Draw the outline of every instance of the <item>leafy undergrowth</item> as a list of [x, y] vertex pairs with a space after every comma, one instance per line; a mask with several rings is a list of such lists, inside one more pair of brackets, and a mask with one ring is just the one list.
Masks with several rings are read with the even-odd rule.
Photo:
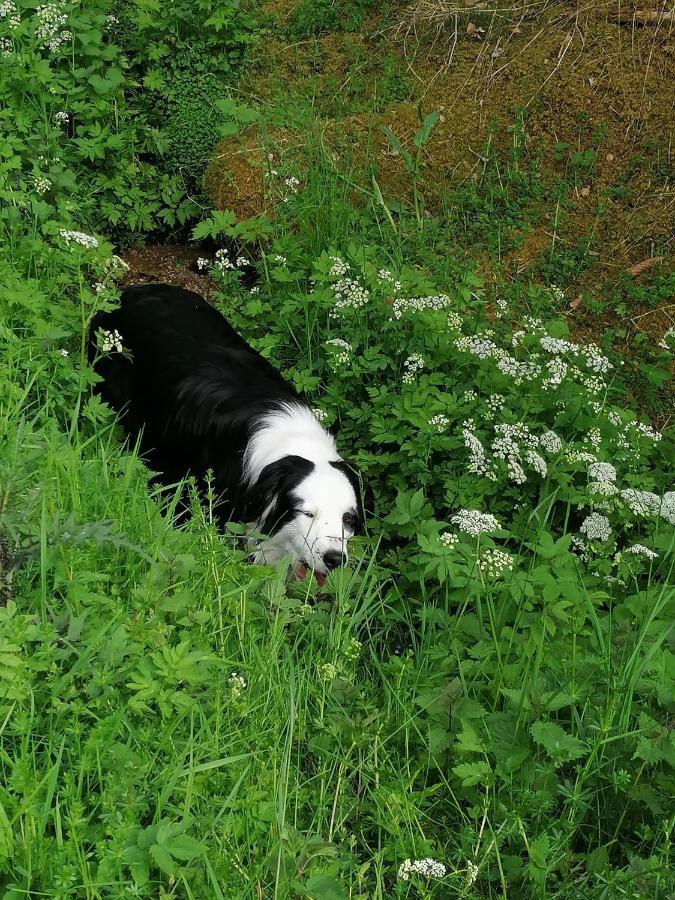
[[[126, 197], [102, 188], [101, 166], [86, 162], [77, 133], [59, 138], [63, 167], [78, 173], [77, 187], [50, 174], [49, 188], [30, 175], [29, 136], [51, 121], [62, 100], [28, 83], [7, 97], [24, 136], [3, 155], [0, 278], [0, 484], [0, 885], [4, 897], [388, 898], [393, 897], [666, 897], [675, 889], [671, 856], [673, 773], [673, 442], [626, 410], [619, 359], [570, 339], [564, 323], [541, 315], [555, 304], [554, 292], [521, 281], [508, 295], [486, 288], [472, 264], [448, 250], [447, 231], [437, 218], [351, 202], [349, 185], [322, 156], [308, 173], [280, 173], [284, 202], [273, 224], [213, 214], [196, 234], [249, 245], [264, 231], [266, 248], [254, 265], [259, 281], [252, 292], [225, 250], [210, 259], [220, 306], [242, 333], [314, 399], [319, 417], [340, 430], [339, 447], [364, 470], [377, 499], [368, 537], [356, 541], [350, 568], [330, 573], [324, 592], [248, 561], [240, 527], [218, 535], [205, 497], [188, 524], [173, 527], [171, 490], [159, 499], [137, 454], [123, 448], [113, 416], [90, 392], [95, 377], [85, 361], [84, 341], [91, 314], [114, 303], [120, 265], [109, 242], [79, 229], [126, 215]], [[44, 50], [40, 71], [70, 71], [71, 63]], [[118, 127], [131, 142], [133, 129], [123, 108]], [[91, 27], [83, 12], [70, 27]]]

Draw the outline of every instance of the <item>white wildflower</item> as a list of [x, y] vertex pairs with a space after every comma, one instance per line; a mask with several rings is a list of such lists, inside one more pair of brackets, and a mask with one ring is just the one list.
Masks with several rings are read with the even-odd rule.
[[635, 544], [623, 550], [623, 553], [637, 555], [650, 559], [658, 559], [658, 554], [649, 548], [641, 544]]
[[319, 408], [312, 408], [312, 412], [317, 421], [321, 424], [327, 417], [327, 413]]
[[335, 666], [331, 663], [327, 663], [321, 666], [320, 666], [318, 670], [319, 676], [322, 681], [331, 681], [335, 679], [337, 675], [337, 670]]
[[335, 369], [348, 363], [353, 352], [352, 344], [339, 338], [326, 340], [325, 345], [329, 347], [333, 350], [332, 359], [332, 367]]
[[234, 266], [229, 256], [229, 252], [225, 247], [220, 249], [215, 252], [215, 268], [222, 272], [230, 270], [234, 270]]
[[64, 124], [69, 121], [69, 113], [66, 111], [57, 111], [55, 114], [55, 120], [58, 125]]
[[651, 426], [641, 422], [635, 422], [634, 425], [635, 429], [642, 435], [646, 437], [655, 443], [662, 441], [662, 434]]
[[286, 265], [287, 261], [287, 257], [283, 255], [278, 254], [274, 256], [274, 260], [281, 265]]
[[548, 431], [541, 436], [539, 440], [540, 447], [548, 453], [558, 453], [562, 448], [562, 440], [552, 431]]
[[37, 194], [42, 195], [48, 192], [52, 186], [52, 182], [47, 178], [39, 175], [33, 177], [33, 185], [34, 189]]
[[334, 255], [328, 257], [332, 261], [332, 265], [328, 272], [329, 276], [339, 278], [345, 276], [350, 269], [349, 264], [344, 261], [339, 257]]
[[675, 525], [675, 491], [665, 492], [661, 501], [659, 512], [660, 516], [673, 525]]
[[471, 887], [475, 882], [479, 874], [479, 868], [476, 864], [469, 860], [467, 862], [467, 867], [465, 883], [466, 887]]
[[614, 496], [619, 492], [615, 484], [609, 481], [589, 482], [589, 490], [592, 495], [606, 498]]
[[12, 31], [20, 25], [21, 17], [16, 4], [13, 0], [3, 0], [0, 3], [0, 20], [5, 20]]
[[461, 331], [462, 324], [462, 320], [458, 313], [452, 310], [447, 313], [447, 327], [452, 331]]
[[63, 348], [60, 350], [60, 354], [65, 358], [69, 357], [69, 352], [67, 349]]
[[636, 515], [643, 516], [658, 515], [661, 507], [661, 500], [658, 495], [652, 492], [644, 491], [630, 488], [625, 489], [620, 492], [621, 497], [632, 512]]
[[62, 4], [53, 2], [45, 5], [38, 6], [35, 12], [37, 23], [35, 30], [36, 36], [43, 47], [47, 48], [53, 52], [57, 50], [65, 43], [71, 40], [71, 33], [63, 28], [67, 21], [68, 16]]
[[662, 338], [659, 342], [658, 346], [664, 349], [671, 351], [675, 349], [675, 326], [674, 326], [667, 329]]
[[249, 259], [244, 256], [238, 256], [235, 261], [235, 267], [240, 268], [249, 265]]
[[498, 549], [485, 549], [477, 563], [479, 571], [486, 577], [495, 579], [500, 577], [507, 571], [513, 571], [513, 557], [509, 554]]
[[399, 298], [394, 299], [392, 306], [392, 315], [394, 319], [400, 320], [404, 313], [411, 311], [416, 312], [420, 312], [424, 310], [430, 310], [435, 311], [447, 308], [452, 302], [450, 297], [446, 295], [436, 295], [427, 297]]
[[98, 241], [95, 237], [79, 231], [73, 230], [60, 229], [59, 233], [62, 239], [66, 241], [66, 243], [76, 243], [87, 248], [94, 248], [98, 247]]
[[615, 482], [617, 477], [616, 468], [612, 465], [605, 462], [593, 462], [588, 467], [588, 476], [590, 480], [600, 482]]
[[430, 878], [442, 879], [446, 873], [446, 866], [442, 863], [436, 861], [430, 858], [416, 860], [406, 859], [400, 866], [398, 872], [398, 876], [401, 880], [408, 881], [411, 875], [415, 874]]
[[546, 352], [557, 355], [561, 355], [567, 353], [574, 353], [579, 349], [578, 344], [561, 339], [548, 336], [545, 336], [538, 339], [541, 346]]
[[580, 528], [580, 532], [586, 535], [589, 540], [593, 540], [606, 541], [609, 537], [611, 533], [611, 527], [609, 521], [606, 517], [597, 513], [593, 513], [585, 518]]
[[436, 431], [439, 433], [443, 433], [449, 427], [449, 421], [448, 417], [442, 414], [436, 414], [428, 420], [428, 424]]
[[496, 531], [500, 529], [499, 523], [493, 515], [488, 513], [483, 513], [477, 510], [462, 509], [451, 517], [451, 522], [457, 526], [459, 530], [472, 536], [477, 536], [482, 533], [486, 533]]
[[205, 269], [209, 267], [210, 265], [208, 258], [200, 257], [197, 260], [197, 267], [200, 271]]
[[503, 408], [505, 404], [505, 398], [503, 395], [495, 393], [488, 396], [486, 403], [490, 412], [493, 416], [497, 415]]
[[101, 329], [98, 334], [99, 336], [99, 347], [103, 353], [114, 351], [121, 353], [123, 350], [122, 337], [118, 330], [108, 331], [110, 330]]
[[0, 56], [6, 57], [11, 55], [13, 52], [13, 45], [11, 40], [7, 37], [3, 36], [4, 37], [0, 37]]
[[445, 548], [449, 549], [453, 549], [459, 542], [459, 538], [457, 534], [450, 532], [442, 532], [439, 538], [440, 542]]
[[234, 672], [229, 675], [228, 684], [230, 691], [230, 695], [231, 699], [237, 701], [242, 697], [247, 686], [247, 682], [242, 676]]
[[357, 280], [347, 277], [343, 277], [330, 286], [334, 295], [334, 304], [331, 316], [336, 318], [340, 310], [347, 309], [357, 309], [361, 308], [367, 304], [370, 298], [369, 292], [365, 287], [361, 286]]
[[525, 461], [536, 473], [542, 477], [547, 476], [547, 464], [540, 454], [533, 450], [527, 449], [525, 452]]
[[412, 354], [403, 362], [404, 373], [402, 379], [403, 383], [407, 384], [413, 382], [416, 374], [423, 370], [425, 363], [423, 358], [418, 354]]
[[465, 445], [469, 451], [470, 457], [468, 471], [473, 474], [482, 475], [492, 480], [496, 480], [496, 476], [491, 465], [488, 461], [483, 445], [474, 432], [475, 432], [475, 424], [473, 419], [469, 419], [463, 423], [462, 434]]
[[565, 297], [564, 291], [557, 285], [550, 285], [548, 289], [550, 293], [553, 298], [557, 303], [561, 303], [564, 301]]

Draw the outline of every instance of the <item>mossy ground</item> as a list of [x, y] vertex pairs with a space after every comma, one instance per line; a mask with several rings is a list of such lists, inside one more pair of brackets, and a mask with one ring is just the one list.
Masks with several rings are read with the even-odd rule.
[[572, 2], [544, 3], [491, 16], [469, 3], [465, 14], [448, 14], [441, 26], [425, 24], [416, 5], [383, 8], [371, 13], [357, 32], [338, 30], [292, 38], [287, 33], [297, 4], [279, 1], [265, 6], [269, 32], [237, 96], [261, 110], [259, 125], [219, 144], [206, 180], [214, 202], [245, 216], [275, 208], [266, 173], [272, 168], [303, 176], [309, 164], [308, 145], [322, 144], [340, 175], [350, 180], [356, 202], [373, 202], [374, 183], [390, 205], [412, 203], [413, 179], [382, 129], [387, 126], [409, 150], [419, 127], [419, 112], [439, 111], [440, 119], [422, 150], [417, 188], [429, 215], [442, 217], [448, 240], [461, 247], [498, 291], [532, 280], [560, 286], [566, 295], [562, 308], [574, 335], [611, 345], [626, 356], [632, 398], [664, 423], [671, 396], [660, 374], [651, 382], [650, 350], [675, 321], [674, 247], [675, 197], [673, 163], [675, 36], [671, 21], [643, 24], [631, 18], [631, 7], [603, 1], [584, 9]]

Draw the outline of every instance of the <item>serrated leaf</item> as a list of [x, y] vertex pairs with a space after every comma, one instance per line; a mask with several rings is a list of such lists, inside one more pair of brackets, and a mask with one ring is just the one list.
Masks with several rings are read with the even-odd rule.
[[308, 895], [313, 900], [346, 900], [347, 894], [342, 885], [338, 882], [334, 876], [318, 873], [308, 879], [304, 885]]
[[550, 757], [558, 762], [567, 761], [578, 758], [586, 753], [587, 747], [582, 741], [566, 732], [558, 723], [538, 721], [533, 724], [530, 731], [535, 742], [542, 746]]
[[487, 782], [491, 774], [490, 766], [485, 761], [478, 761], [474, 762], [461, 764], [452, 768], [452, 772], [461, 779], [463, 787], [470, 787], [482, 782]]
[[175, 874], [176, 868], [175, 862], [166, 847], [154, 843], [149, 850], [150, 855], [160, 870], [165, 874], [171, 876]]

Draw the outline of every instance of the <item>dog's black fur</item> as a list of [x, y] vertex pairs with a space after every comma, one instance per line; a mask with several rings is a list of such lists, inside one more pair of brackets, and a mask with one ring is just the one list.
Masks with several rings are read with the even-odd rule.
[[[126, 287], [122, 292], [120, 309], [95, 315], [90, 329], [89, 356], [102, 380], [98, 386], [101, 397], [120, 413], [124, 427], [133, 440], [139, 440], [142, 453], [163, 484], [174, 484], [191, 473], [203, 487], [206, 470], [213, 470], [213, 488], [218, 499], [216, 513], [220, 522], [259, 520], [264, 509], [268, 511], [263, 525], [269, 535], [281, 528], [298, 510], [292, 491], [313, 470], [313, 462], [300, 456], [286, 456], [265, 467], [253, 486], [244, 482], [243, 457], [256, 420], [282, 402], [308, 405], [266, 359], [248, 345], [217, 310], [197, 294], [174, 286], [161, 284]], [[98, 354], [96, 337], [99, 329], [120, 332], [125, 353]], [[332, 464], [348, 477], [360, 501], [361, 495], [358, 476], [348, 464], [338, 459]], [[359, 502], [360, 519], [364, 514]]]

